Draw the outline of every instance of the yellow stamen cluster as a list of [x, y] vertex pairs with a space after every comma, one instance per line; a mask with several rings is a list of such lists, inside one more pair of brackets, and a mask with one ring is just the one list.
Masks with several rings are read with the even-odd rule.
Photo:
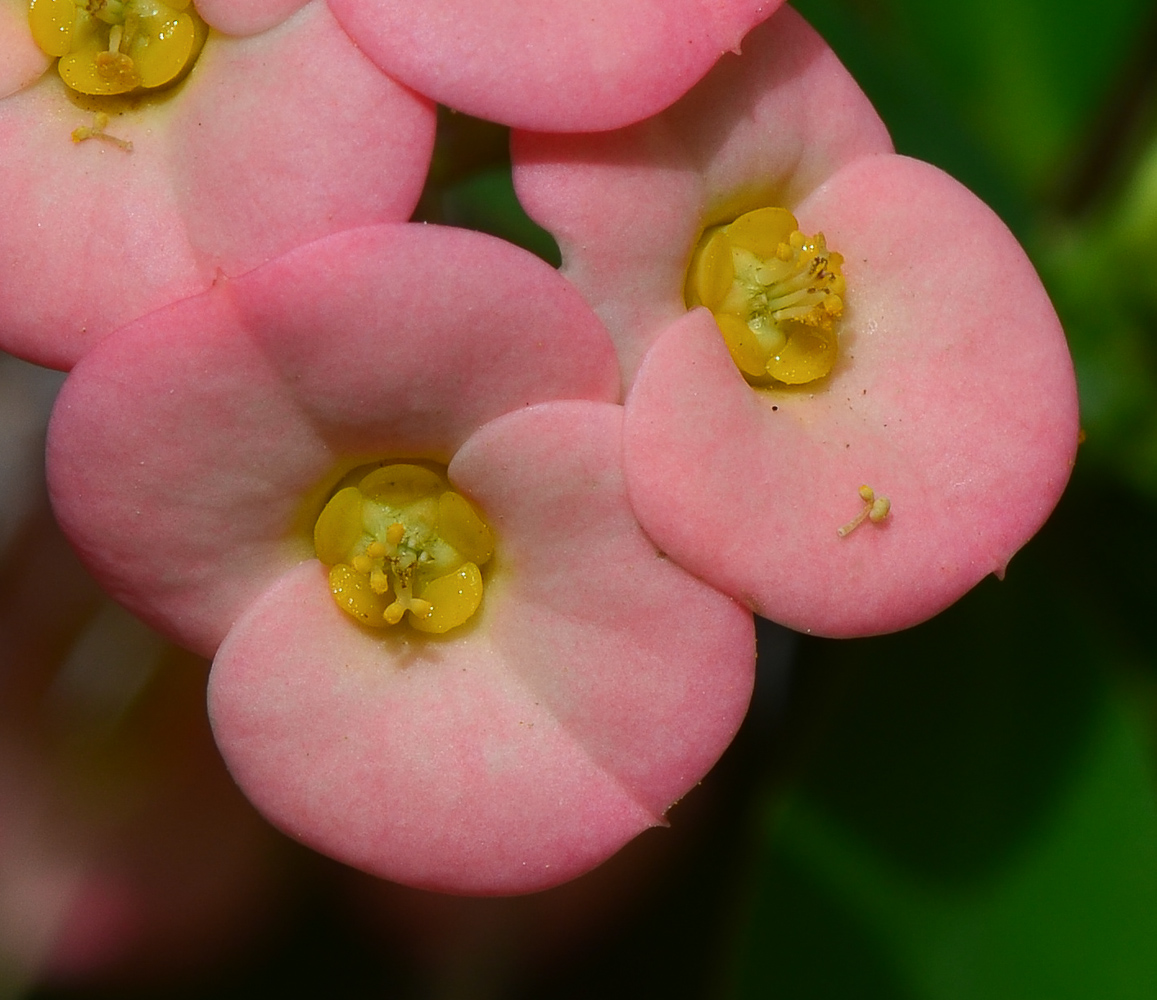
[[861, 485], [858, 492], [865, 505], [858, 515], [846, 524], [836, 530], [840, 538], [845, 537], [854, 530], [866, 519], [874, 523], [881, 523], [888, 515], [892, 506], [889, 498], [882, 496], [877, 496], [872, 488], [867, 485]]
[[751, 384], [764, 385], [774, 381], [789, 384], [806, 384], [828, 375], [838, 355], [835, 322], [842, 314], [845, 289], [841, 254], [828, 250], [823, 233], [808, 237], [799, 231], [796, 219], [787, 209], [770, 207], [746, 213], [729, 224], [706, 229], [694, 251], [685, 288], [685, 299], [689, 309], [702, 304], [712, 311], [736, 365]]
[[177, 81], [194, 62], [204, 42], [208, 30], [189, 0], [60, 0], [30, 0], [29, 23], [34, 40], [47, 55], [59, 57], [58, 70], [65, 84], [77, 93], [94, 96], [112, 96], [160, 88]]
[[378, 467], [354, 485], [337, 491], [322, 511], [315, 525], [314, 540], [318, 559], [330, 567], [329, 585], [339, 607], [366, 625], [382, 627], [397, 625], [408, 614], [412, 627], [427, 633], [443, 633], [466, 622], [478, 610], [484, 589], [480, 567], [492, 557], [494, 545], [492, 534], [471, 504], [451, 489], [444, 476], [425, 466], [399, 463]]

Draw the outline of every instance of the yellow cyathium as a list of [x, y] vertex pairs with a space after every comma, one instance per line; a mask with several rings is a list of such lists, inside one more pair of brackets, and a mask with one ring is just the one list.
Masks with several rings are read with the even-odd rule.
[[728, 224], [707, 228], [694, 250], [685, 287], [685, 300], [689, 309], [702, 304], [712, 311], [736, 366], [750, 383], [761, 386], [773, 383], [804, 384], [827, 376], [836, 362], [838, 344], [835, 323], [843, 312], [845, 284], [841, 269], [844, 257], [828, 249], [822, 233], [809, 237], [800, 232], [795, 217], [784, 208], [768, 207], [748, 212]]
[[425, 633], [443, 633], [466, 622], [476, 613], [483, 596], [481, 567], [491, 558], [495, 542], [488, 526], [465, 498], [452, 490], [444, 476], [425, 466], [397, 463], [376, 468], [356, 484], [339, 490], [320, 513], [313, 533], [318, 559], [330, 567], [329, 584], [338, 606], [362, 623], [376, 627], [396, 626], [408, 614], [409, 625]]
[[113, 96], [157, 89], [175, 82], [189, 69], [199, 54], [208, 29], [188, 0], [45, 0], [30, 0], [29, 22], [34, 41], [49, 56], [59, 57], [58, 70], [65, 84], [77, 93], [93, 96]]

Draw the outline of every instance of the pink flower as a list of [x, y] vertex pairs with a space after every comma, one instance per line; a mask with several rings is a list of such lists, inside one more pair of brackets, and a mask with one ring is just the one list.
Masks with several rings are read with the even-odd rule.
[[783, 0], [618, 0], [596, 4], [575, 0], [540, 0], [532, 5], [504, 0], [429, 0], [418, 4], [396, 0], [329, 0], [336, 16], [362, 49], [388, 74], [439, 102], [469, 114], [518, 127], [562, 131], [586, 131], [620, 127], [663, 110], [699, 80], [724, 51], [737, 50], [745, 33], [774, 12]]
[[0, 348], [42, 364], [66, 369], [111, 330], [172, 301], [202, 292], [222, 276], [236, 276], [301, 243], [360, 224], [408, 219], [420, 193], [432, 146], [434, 117], [432, 105], [385, 77], [353, 46], [321, 0], [264, 5], [245, 20], [249, 5], [203, 5], [212, 30], [187, 79], [155, 97], [91, 98], [73, 96], [30, 39], [27, 6], [1, 5], [0, 95], [0, 148], [4, 148], [5, 180], [0, 189], [0, 256], [6, 280], [0, 288]]
[[[747, 38], [742, 57], [725, 57], [705, 80], [669, 111], [629, 129], [595, 136], [516, 135], [516, 186], [530, 213], [559, 239], [566, 274], [590, 301], [615, 337], [627, 386], [625, 464], [631, 500], [645, 530], [677, 562], [769, 618], [801, 630], [841, 637], [904, 628], [942, 610], [988, 573], [1002, 574], [1009, 559], [1046, 519], [1067, 481], [1077, 442], [1077, 403], [1071, 363], [1056, 316], [1031, 265], [1007, 229], [973, 196], [935, 168], [894, 155], [882, 123], [826, 45], [792, 10], [786, 8]], [[804, 234], [822, 233], [842, 258], [844, 291], [837, 361], [829, 376], [808, 384], [750, 387], [736, 367], [709, 312], [686, 310], [685, 283], [693, 250], [705, 229], [769, 205], [793, 212]], [[836, 532], [870, 507], [873, 490], [891, 500], [852, 532]]]
[[[311, 846], [378, 875], [423, 887], [471, 893], [527, 892], [561, 882], [593, 866], [663, 815], [706, 771], [726, 746], [747, 708], [754, 659], [751, 615], [663, 558], [640, 531], [627, 503], [620, 461], [622, 417], [614, 352], [601, 325], [569, 285], [547, 265], [506, 244], [478, 234], [423, 226], [380, 226], [333, 235], [120, 330], [82, 359], [64, 386], [50, 429], [50, 482], [58, 517], [94, 573], [131, 609], [201, 652], [217, 652], [210, 683], [210, 707], [217, 739], [242, 790], [274, 823]], [[495, 537], [480, 605], [473, 619], [442, 636], [359, 625], [334, 602], [331, 574], [314, 555], [313, 526], [326, 499], [357, 465], [419, 460], [444, 464], [449, 484], [480, 511]]]

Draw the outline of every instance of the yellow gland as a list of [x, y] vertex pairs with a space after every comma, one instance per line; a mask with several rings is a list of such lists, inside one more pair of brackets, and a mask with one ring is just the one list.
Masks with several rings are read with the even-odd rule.
[[426, 633], [443, 633], [464, 623], [474, 615], [482, 601], [483, 583], [480, 567], [492, 557], [495, 542], [489, 528], [465, 498], [452, 490], [444, 476], [425, 466], [400, 463], [377, 467], [356, 484], [339, 490], [324, 507], [315, 525], [314, 538], [318, 559], [330, 567], [329, 586], [339, 607], [362, 623], [376, 627], [396, 626], [408, 615], [409, 625]]
[[29, 25], [36, 44], [49, 56], [59, 57], [58, 71], [65, 84], [75, 92], [93, 96], [111, 96], [160, 88], [177, 81], [197, 59], [208, 29], [188, 0], [79, 0], [29, 0]]
[[822, 232], [810, 237], [799, 231], [796, 218], [784, 208], [768, 207], [748, 212], [729, 224], [706, 229], [694, 250], [685, 287], [687, 308], [703, 305], [712, 311], [736, 366], [750, 383], [764, 386], [773, 380], [787, 384], [804, 384], [827, 376], [837, 358], [836, 322], [842, 314], [845, 283], [841, 271], [843, 256], [828, 249]]

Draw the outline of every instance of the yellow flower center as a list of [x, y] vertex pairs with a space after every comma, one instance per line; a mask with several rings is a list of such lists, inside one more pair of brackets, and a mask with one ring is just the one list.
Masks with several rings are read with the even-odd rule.
[[694, 251], [685, 286], [685, 300], [689, 309], [702, 304], [712, 311], [735, 363], [750, 383], [764, 386], [772, 380], [788, 384], [803, 384], [822, 378], [831, 372], [837, 356], [836, 320], [842, 315], [845, 284], [841, 271], [843, 256], [828, 249], [822, 232], [810, 237], [799, 231], [796, 219], [787, 209], [771, 207], [748, 212], [731, 223], [706, 229]]
[[443, 633], [464, 623], [476, 613], [484, 592], [480, 568], [493, 555], [494, 541], [491, 532], [474, 508], [459, 494], [451, 490], [445, 476], [425, 466], [398, 463], [381, 466], [333, 496], [319, 515], [313, 536], [318, 560], [331, 567], [328, 580], [337, 605], [362, 623], [376, 627], [396, 626], [408, 613], [409, 624], [422, 632]]
[[188, 0], [43, 0], [30, 0], [29, 23], [35, 42], [47, 55], [59, 57], [58, 70], [66, 86], [82, 95], [111, 96], [160, 88], [177, 81], [198, 57], [208, 29]]

